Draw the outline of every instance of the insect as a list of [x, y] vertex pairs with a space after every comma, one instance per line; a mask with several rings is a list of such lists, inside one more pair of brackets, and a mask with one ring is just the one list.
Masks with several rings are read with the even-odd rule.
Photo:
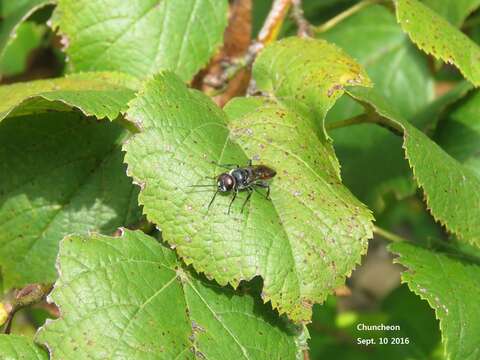
[[[227, 169], [230, 171], [219, 174], [216, 179], [216, 190], [208, 206], [209, 210], [218, 193], [234, 193], [228, 207], [228, 215], [230, 212], [231, 207], [237, 196], [238, 192], [247, 190], [248, 194], [242, 206], [241, 213], [255, 190], [259, 193], [258, 188], [265, 188], [267, 191], [265, 197], [268, 201], [270, 193], [270, 187], [268, 180], [272, 179], [276, 174], [275, 170], [265, 165], [252, 165], [251, 159], [246, 167], [241, 167], [235, 164], [216, 164], [219, 166]], [[213, 185], [195, 185], [193, 186], [202, 187], [211, 186]]]

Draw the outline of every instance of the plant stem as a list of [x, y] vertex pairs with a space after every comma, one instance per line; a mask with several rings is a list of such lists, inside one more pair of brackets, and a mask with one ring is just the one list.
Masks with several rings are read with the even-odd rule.
[[276, 40], [281, 27], [292, 4], [293, 0], [275, 0], [267, 17], [259, 33], [257, 38], [257, 42], [263, 47]]
[[381, 2], [383, 0], [364, 0], [360, 2], [342, 12], [334, 17], [330, 19], [326, 22], [314, 28], [316, 32], [326, 32], [345, 19], [359, 11], [365, 7], [375, 3]]
[[[281, 27], [294, 0], [275, 0], [256, 39], [250, 45], [245, 55], [232, 59], [228, 65], [224, 68], [223, 72], [214, 79], [205, 79], [206, 84], [217, 90], [209, 95], [220, 95], [226, 88], [228, 83], [240, 73], [244, 69], [249, 69], [253, 63], [257, 55], [264, 47], [277, 39]], [[255, 85], [252, 80], [249, 86], [248, 93], [255, 93]]]
[[376, 124], [383, 127], [387, 129], [397, 136], [403, 136], [403, 128], [397, 124], [392, 123], [383, 118], [377, 114], [367, 110], [367, 112], [353, 117], [348, 119], [342, 120], [336, 122], [330, 123], [325, 126], [326, 130], [331, 130], [348, 126], [368, 123], [372, 124]]
[[409, 240], [386, 230], [382, 228], [375, 225], [374, 226], [374, 232], [375, 234], [380, 236], [387, 240], [391, 241], [392, 242], [408, 242]]
[[302, 6], [302, 0], [293, 0], [293, 3], [292, 16], [296, 23], [298, 28], [297, 35], [300, 37], [311, 37], [312, 35], [312, 27], [310, 23], [306, 20]]
[[[287, 14], [292, 4], [293, 0], [275, 0], [266, 19], [259, 33], [256, 41], [252, 43], [247, 54], [246, 63], [250, 67], [253, 63], [258, 53], [267, 45], [275, 41], [283, 24]], [[254, 79], [252, 78], [247, 90], [247, 94], [251, 95], [257, 92], [256, 85]]]
[[367, 113], [363, 113], [363, 114], [355, 116], [354, 117], [343, 120], [338, 121], [331, 123], [326, 124], [326, 128], [327, 130], [331, 130], [344, 127], [358, 124], [369, 123], [375, 123], [379, 122], [377, 121], [368, 114]]

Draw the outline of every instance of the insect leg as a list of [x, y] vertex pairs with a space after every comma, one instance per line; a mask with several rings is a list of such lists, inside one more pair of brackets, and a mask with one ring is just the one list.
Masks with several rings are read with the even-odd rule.
[[263, 181], [258, 181], [253, 184], [253, 185], [259, 187], [267, 189], [267, 193], [265, 197], [268, 201], [270, 198], [270, 186], [267, 182]]
[[[247, 198], [245, 200], [243, 204], [241, 210], [241, 212], [242, 214], [247, 203], [250, 199], [251, 195], [252, 197], [253, 192], [252, 188], [247, 188], [248, 192]], [[255, 189], [254, 187], [253, 189]]]
[[251, 188], [253, 188], [253, 190], [266, 199], [267, 199], [265, 194], [258, 190], [256, 185], [255, 185]]
[[230, 210], [233, 203], [236, 198], [237, 194], [238, 194], [238, 190], [235, 190], [233, 194], [232, 200], [230, 201], [227, 214], [230, 214]]
[[216, 196], [217, 196], [217, 195], [219, 191], [217, 190], [211, 200], [207, 208], [207, 212], [209, 211], [210, 207], [214, 201]]

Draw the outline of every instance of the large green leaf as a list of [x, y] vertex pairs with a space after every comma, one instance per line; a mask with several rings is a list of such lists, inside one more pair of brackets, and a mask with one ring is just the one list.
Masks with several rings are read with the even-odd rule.
[[65, 78], [19, 83], [0, 87], [0, 97], [3, 101], [0, 105], [0, 121], [8, 116], [14, 116], [45, 112], [53, 110], [62, 111], [70, 111], [72, 107], [78, 109], [87, 116], [95, 116], [100, 119], [105, 117], [112, 120], [127, 110], [127, 104], [135, 95], [134, 89], [139, 85], [137, 81], [123, 74], [117, 73], [83, 73], [69, 76]]
[[13, 1], [7, 1], [6, 4], [1, 3], [0, 15], [3, 19], [0, 23], [0, 58], [2, 57], [7, 46], [14, 37], [18, 26], [37, 10], [45, 6], [54, 2], [54, 0], [17, 0]]
[[399, 22], [404, 30], [418, 47], [427, 53], [456, 66], [466, 78], [476, 86], [480, 86], [480, 47], [455, 27], [428, 7], [417, 0], [396, 0], [396, 5], [397, 17]]
[[303, 39], [292, 37], [274, 43], [265, 49], [256, 60], [253, 70], [254, 79], [258, 88], [265, 93], [269, 94], [289, 108], [303, 115], [316, 118], [322, 127], [325, 116], [328, 111], [342, 94], [344, 86], [371, 86], [370, 80], [364, 69], [341, 49], [334, 45], [320, 39]]
[[[230, 125], [232, 132], [230, 136], [225, 114], [201, 93], [187, 89], [177, 77], [168, 72], [161, 74], [147, 84], [140, 97], [133, 101], [127, 116], [143, 130], [126, 144], [128, 171], [142, 187], [139, 199], [148, 218], [159, 225], [163, 232], [164, 239], [174, 247], [186, 262], [223, 285], [228, 283], [237, 286], [241, 280], [248, 280], [260, 274], [264, 282], [262, 298], [296, 321], [309, 321], [312, 303], [322, 301], [350, 272], [366, 249], [366, 239], [371, 236], [371, 214], [341, 184], [338, 174], [338, 166], [332, 150], [315, 121], [277, 103], [259, 99], [241, 100], [229, 105]], [[241, 193], [233, 204], [231, 214], [226, 214], [232, 196], [217, 196], [213, 205], [208, 212], [207, 206], [213, 195], [215, 182], [211, 178], [224, 170], [213, 163], [234, 163], [246, 166], [249, 158], [274, 167], [279, 172], [272, 185], [271, 201], [267, 201], [262, 194], [254, 193], [245, 211], [241, 212], [242, 204], [246, 199], [246, 193]], [[196, 192], [192, 185], [207, 183], [213, 186], [202, 192]]]
[[435, 136], [436, 141], [452, 156], [460, 162], [475, 171], [480, 176], [480, 92], [475, 92], [453, 110], [444, 121], [441, 122]]
[[480, 295], [480, 266], [478, 262], [472, 262], [459, 256], [444, 254], [406, 243], [396, 243], [391, 246], [392, 251], [400, 255], [397, 261], [409, 269], [402, 276], [402, 280], [407, 283], [412, 291], [427, 301], [434, 310], [440, 321], [440, 326], [442, 333], [445, 354], [448, 359], [472, 360], [480, 358], [480, 348], [477, 343], [480, 336], [480, 324], [477, 319], [480, 312], [480, 304], [477, 300]]
[[[379, 5], [372, 5], [349, 17], [327, 32], [318, 35], [340, 46], [364, 66], [375, 86], [389, 101], [393, 106], [405, 116], [409, 117], [427, 105], [433, 98], [433, 79], [424, 56], [409, 40], [397, 23], [394, 15], [384, 7]], [[370, 208], [379, 211], [383, 209], [385, 201], [393, 192], [396, 197], [402, 198], [415, 192], [409, 170], [401, 149], [401, 141], [386, 130], [373, 125], [340, 128], [330, 132], [334, 142], [336, 152], [342, 165], [342, 177], [345, 183], [361, 200], [366, 202]], [[361, 107], [346, 96], [340, 100], [328, 115], [328, 121], [339, 121], [361, 113]]]
[[431, 8], [437, 13], [449, 21], [453, 26], [458, 27], [462, 25], [464, 21], [474, 10], [480, 6], [480, 0], [423, 0], [423, 2]]
[[348, 90], [349, 94], [375, 111], [380, 115], [382, 124], [403, 134], [404, 140], [403, 145], [407, 159], [412, 168], [415, 179], [419, 187], [423, 189], [428, 207], [435, 219], [444, 225], [450, 231], [467, 241], [480, 247], [480, 179], [471, 169], [464, 166], [449, 155], [423, 133], [417, 129], [391, 108], [385, 100], [376, 91], [353, 88]]
[[39, 346], [34, 344], [32, 340], [26, 337], [17, 335], [8, 335], [2, 334], [0, 337], [0, 356], [2, 360], [46, 360], [49, 358], [47, 352]]
[[154, 239], [138, 231], [126, 231], [118, 238], [96, 235], [90, 237], [72, 236], [62, 240], [58, 263], [60, 276], [50, 297], [61, 309], [61, 318], [49, 323], [38, 333], [37, 341], [46, 344], [50, 351], [53, 359], [203, 359], [295, 359], [298, 349], [293, 328], [283, 321], [267, 306], [247, 294], [236, 293], [231, 288], [219, 286], [201, 279], [183, 266], [176, 258], [174, 252], [164, 247]]
[[139, 216], [136, 202], [137, 190], [125, 174], [121, 145], [128, 133], [117, 123], [99, 122], [74, 113], [60, 112], [31, 116], [7, 118], [0, 123], [0, 201], [0, 258], [5, 288], [36, 282], [54, 281], [56, 275], [54, 264], [59, 242], [66, 234], [95, 230], [112, 233], [117, 227], [135, 222]]
[[144, 78], [163, 69], [173, 70], [184, 80], [190, 80], [197, 71], [206, 64], [222, 41], [223, 33], [227, 23], [227, 14], [228, 4], [226, 0], [183, 0], [180, 5], [176, 0], [132, 0], [128, 1], [120, 0], [58, 0], [58, 4], [54, 17], [54, 26], [59, 26], [61, 33], [68, 38], [67, 53], [74, 71], [90, 71], [95, 70], [120, 71]]

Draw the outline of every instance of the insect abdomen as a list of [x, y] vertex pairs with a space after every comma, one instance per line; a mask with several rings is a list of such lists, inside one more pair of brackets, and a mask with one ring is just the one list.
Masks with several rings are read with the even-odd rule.
[[253, 171], [254, 173], [256, 178], [263, 180], [267, 180], [272, 178], [276, 175], [276, 171], [273, 169], [264, 165], [255, 165], [257, 166], [253, 166]]

